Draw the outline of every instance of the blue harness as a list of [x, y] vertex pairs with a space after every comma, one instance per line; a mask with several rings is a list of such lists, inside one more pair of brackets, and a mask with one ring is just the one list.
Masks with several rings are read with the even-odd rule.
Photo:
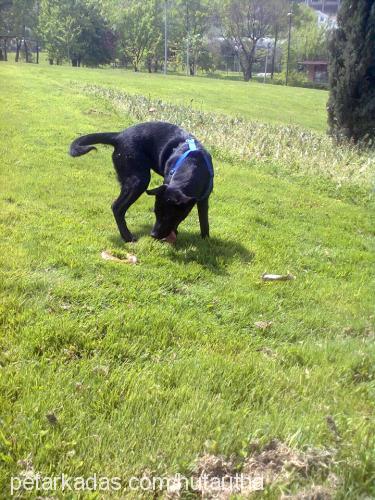
[[196, 144], [194, 139], [187, 139], [186, 142], [190, 148], [182, 154], [176, 161], [174, 165], [171, 169], [168, 174], [169, 178], [169, 182], [171, 181], [173, 176], [183, 163], [184, 161], [192, 152], [197, 151], [201, 152], [205, 161], [208, 170], [210, 175], [210, 181], [207, 189], [201, 197], [197, 201], [203, 200], [207, 198], [211, 192], [213, 188], [213, 182], [214, 172], [212, 163], [210, 159], [206, 153], [202, 150], [197, 148]]

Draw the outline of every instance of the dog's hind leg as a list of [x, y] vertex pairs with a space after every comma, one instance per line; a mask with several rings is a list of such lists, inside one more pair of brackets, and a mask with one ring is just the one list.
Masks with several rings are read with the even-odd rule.
[[128, 228], [125, 219], [125, 214], [128, 209], [139, 197], [147, 188], [150, 181], [150, 174], [140, 177], [133, 175], [124, 182], [121, 187], [121, 191], [119, 197], [113, 202], [112, 207], [113, 212], [121, 237], [127, 242], [137, 241]]
[[201, 234], [202, 238], [210, 237], [209, 236], [209, 231], [208, 210], [208, 198], [205, 199], [197, 202], [198, 213], [200, 226]]

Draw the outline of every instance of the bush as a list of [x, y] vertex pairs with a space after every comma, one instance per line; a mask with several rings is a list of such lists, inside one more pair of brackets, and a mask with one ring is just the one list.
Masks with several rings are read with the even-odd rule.
[[328, 106], [329, 122], [331, 135], [338, 140], [345, 138], [356, 142], [373, 140], [375, 132], [375, 1], [359, 0], [355, 2], [351, 0], [343, 0], [338, 16], [338, 28], [333, 35], [330, 47], [331, 60], [330, 65], [330, 96]]
[[[327, 90], [329, 84], [313, 82], [309, 80], [306, 74], [302, 72], [290, 71], [288, 77], [288, 85], [296, 87], [310, 88], [315, 89]], [[286, 76], [285, 72], [274, 74], [274, 80], [269, 82], [280, 85], [284, 85]]]

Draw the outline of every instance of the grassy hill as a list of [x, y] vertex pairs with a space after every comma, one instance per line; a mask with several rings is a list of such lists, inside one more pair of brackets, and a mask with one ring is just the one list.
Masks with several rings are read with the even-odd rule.
[[[336, 148], [322, 135], [307, 129], [323, 130], [325, 92], [188, 78], [136, 75], [121, 71], [0, 65], [1, 184], [1, 282], [0, 397], [1, 419], [0, 447], [2, 496], [9, 496], [10, 475], [30, 474], [121, 477], [124, 486], [130, 476], [169, 476], [178, 472], [190, 477], [207, 470], [220, 455], [221, 471], [243, 471], [271, 451], [279, 461], [279, 480], [267, 485], [264, 498], [279, 498], [283, 492], [319, 491], [351, 499], [373, 495], [373, 455], [374, 323], [371, 278], [374, 269], [373, 236], [369, 206], [369, 182], [374, 156], [351, 148]], [[172, 117], [202, 135], [214, 152], [215, 186], [210, 212], [212, 239], [201, 241], [195, 212], [184, 222], [175, 249], [148, 237], [154, 219], [152, 199], [145, 195], [129, 210], [128, 225], [139, 238], [136, 244], [125, 244], [119, 239], [109, 204], [119, 193], [107, 147], [76, 160], [66, 155], [70, 142], [80, 133], [121, 129], [148, 115], [150, 104], [158, 106], [151, 118]], [[137, 266], [102, 261], [101, 250], [109, 250], [121, 257], [129, 251], [138, 257]], [[294, 281], [266, 283], [260, 279], [263, 272], [294, 274]], [[204, 108], [189, 110], [190, 95]], [[269, 462], [263, 460], [265, 474], [271, 471]], [[139, 499], [139, 491], [122, 493]], [[231, 116], [211, 115], [214, 110]], [[258, 127], [247, 120], [257, 118]]]
[[22, 72], [22, 78], [34, 78], [45, 79], [51, 83], [66, 83], [72, 80], [115, 88], [131, 93], [178, 104], [200, 110], [224, 113], [245, 118], [266, 122], [301, 125], [306, 128], [325, 132], [327, 123], [326, 114], [327, 91], [268, 85], [255, 82], [248, 83], [219, 80], [201, 77], [192, 78], [180, 76], [139, 73], [113, 69], [84, 69], [65, 66], [33, 66], [22, 64], [17, 66], [12, 65], [12, 72]]

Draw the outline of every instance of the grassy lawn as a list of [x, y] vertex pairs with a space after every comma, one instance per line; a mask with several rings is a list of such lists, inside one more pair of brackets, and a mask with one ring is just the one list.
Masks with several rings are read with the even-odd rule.
[[302, 125], [307, 128], [324, 132], [326, 128], [326, 109], [327, 91], [269, 85], [254, 82], [250, 83], [219, 80], [201, 77], [193, 78], [169, 75], [167, 79], [164, 75], [156, 74], [136, 73], [129, 71], [110, 69], [84, 69], [65, 66], [40, 66], [20, 64], [16, 65], [3, 66], [3, 71], [20, 72], [19, 78], [45, 78], [50, 82], [63, 84], [73, 80], [103, 85], [124, 90], [130, 93], [139, 94], [192, 107], [199, 109], [238, 116], [251, 120]]
[[[272, 498], [318, 485], [339, 498], [358, 498], [374, 495], [373, 476], [374, 319], [372, 278], [374, 265], [372, 222], [368, 205], [329, 195], [306, 176], [299, 183], [254, 163], [236, 163], [229, 154], [215, 156], [215, 189], [211, 201], [211, 240], [201, 241], [195, 212], [184, 222], [175, 248], [154, 241], [148, 236], [154, 219], [152, 199], [145, 195], [129, 210], [128, 226], [140, 238], [136, 244], [123, 244], [118, 235], [109, 204], [119, 194], [108, 148], [100, 147], [98, 152], [74, 160], [67, 155], [69, 144], [80, 133], [124, 129], [136, 120], [103, 98], [81, 91], [71, 80], [106, 85], [180, 104], [193, 97], [205, 109], [266, 121], [295, 123], [323, 131], [325, 92], [200, 79], [139, 75], [119, 71], [7, 65], [0, 66], [1, 202], [0, 411], [1, 498], [9, 497], [10, 476], [26, 474], [86, 476], [119, 476], [125, 483], [129, 476], [194, 474], [196, 459], [206, 454], [233, 458], [239, 471], [253, 455], [255, 445], [260, 451], [275, 438], [291, 450], [327, 452], [330, 458], [324, 466], [309, 467], [305, 475], [292, 468], [290, 476], [267, 486], [262, 498]], [[138, 265], [112, 263], [100, 259], [102, 249], [121, 255], [131, 252], [138, 257]], [[263, 283], [260, 277], [264, 272], [296, 275], [292, 282]]]

